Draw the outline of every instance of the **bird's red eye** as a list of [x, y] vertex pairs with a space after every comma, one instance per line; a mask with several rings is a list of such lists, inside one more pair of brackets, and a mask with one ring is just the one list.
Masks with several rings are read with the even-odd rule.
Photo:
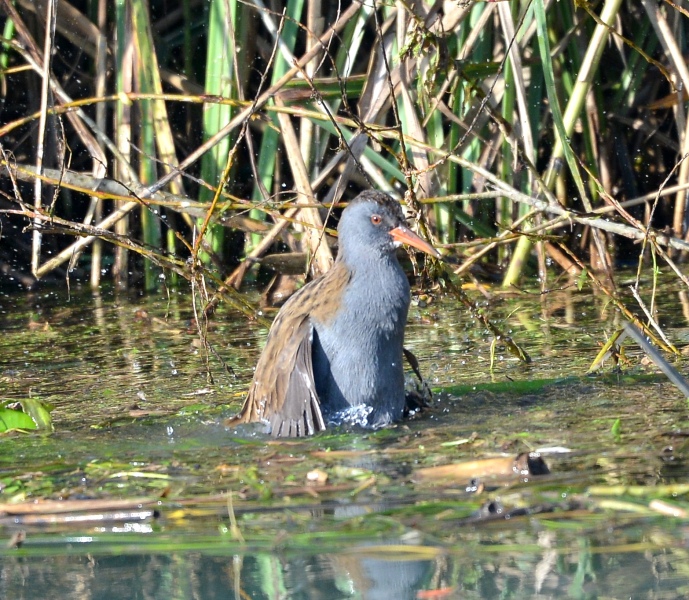
[[381, 224], [382, 220], [382, 217], [379, 215], [375, 214], [371, 216], [371, 222], [372, 224], [377, 226]]

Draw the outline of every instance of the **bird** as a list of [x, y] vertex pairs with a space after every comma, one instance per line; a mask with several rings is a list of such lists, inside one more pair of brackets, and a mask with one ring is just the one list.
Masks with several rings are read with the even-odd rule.
[[329, 271], [304, 286], [283, 304], [270, 329], [266, 344], [256, 366], [251, 385], [240, 413], [227, 422], [231, 427], [240, 423], [267, 422], [274, 437], [301, 437], [325, 430], [326, 424], [347, 422], [375, 429], [389, 424], [402, 418], [405, 405], [403, 354], [404, 333], [410, 301], [410, 284], [396, 256], [397, 247], [406, 244], [437, 258], [441, 256], [435, 248], [408, 228], [400, 203], [381, 191], [365, 190], [350, 202], [341, 215], [338, 227], [338, 256]]

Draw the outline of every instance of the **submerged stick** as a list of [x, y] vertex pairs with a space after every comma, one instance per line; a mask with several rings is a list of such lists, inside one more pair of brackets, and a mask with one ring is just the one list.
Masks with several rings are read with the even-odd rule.
[[629, 322], [626, 322], [624, 328], [625, 333], [635, 340], [644, 351], [669, 379], [673, 383], [678, 387], [687, 398], [689, 398], [689, 382], [681, 375], [677, 369], [670, 364], [639, 330], [636, 326]]

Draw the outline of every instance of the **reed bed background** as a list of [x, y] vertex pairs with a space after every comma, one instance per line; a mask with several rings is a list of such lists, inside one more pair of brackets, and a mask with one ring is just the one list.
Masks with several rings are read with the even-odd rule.
[[588, 3], [542, 0], [520, 2], [251, 0], [0, 0], [3, 20], [0, 132], [2, 148], [0, 268], [9, 280], [30, 288], [37, 279], [73, 277], [99, 287], [104, 278], [122, 289], [133, 285], [150, 290], [183, 277], [221, 294], [234, 305], [251, 310], [232, 290], [255, 272], [254, 264], [268, 253], [290, 249], [298, 271], [315, 274], [328, 269], [334, 254], [324, 237], [339, 203], [372, 186], [402, 199], [419, 229], [443, 251], [455, 273], [507, 288], [538, 284], [542, 288], [589, 283], [616, 298], [616, 274], [621, 267], [638, 267], [637, 292], [642, 273], [668, 267], [688, 286], [681, 264], [689, 251], [686, 198], [689, 176], [689, 124], [686, 107], [689, 72], [685, 60], [689, 30], [685, 3], [620, 0]]

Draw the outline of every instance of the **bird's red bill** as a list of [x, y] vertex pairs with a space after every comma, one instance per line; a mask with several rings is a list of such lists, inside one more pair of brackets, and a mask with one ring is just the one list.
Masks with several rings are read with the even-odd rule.
[[437, 258], [441, 256], [439, 252], [431, 245], [405, 226], [398, 226], [391, 230], [390, 234], [395, 241], [409, 245]]

